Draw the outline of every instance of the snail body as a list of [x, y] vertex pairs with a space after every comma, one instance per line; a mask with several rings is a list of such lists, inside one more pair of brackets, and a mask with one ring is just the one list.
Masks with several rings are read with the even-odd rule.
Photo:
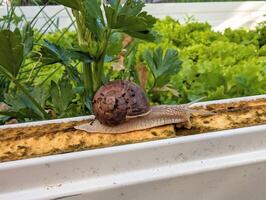
[[161, 105], [159, 106], [152, 106], [149, 113], [147, 115], [128, 119], [123, 123], [111, 127], [102, 124], [97, 120], [92, 123], [88, 123], [75, 127], [77, 129], [86, 131], [92, 133], [107, 133], [114, 134], [130, 132], [138, 130], [142, 130], [169, 124], [174, 124], [185, 123], [189, 129], [191, 126], [190, 119], [191, 113], [195, 111], [191, 109], [186, 105]]

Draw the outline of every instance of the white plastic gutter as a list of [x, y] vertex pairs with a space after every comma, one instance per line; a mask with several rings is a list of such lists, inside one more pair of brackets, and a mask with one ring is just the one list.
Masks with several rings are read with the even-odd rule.
[[[45, 200], [49, 199], [86, 200], [164, 200], [262, 200], [266, 199], [266, 125], [261, 125], [246, 128], [242, 128], [196, 135], [173, 138], [156, 141], [90, 150], [9, 162], [0, 163], [0, 200]], [[266, 94], [261, 96], [240, 98], [228, 100], [215, 101], [197, 104], [199, 105], [247, 100], [266, 97]], [[31, 122], [18, 126], [32, 126]], [[68, 120], [79, 120], [83, 118], [67, 119]], [[52, 123], [59, 120], [47, 122]], [[17, 126], [9, 125], [4, 127]]]

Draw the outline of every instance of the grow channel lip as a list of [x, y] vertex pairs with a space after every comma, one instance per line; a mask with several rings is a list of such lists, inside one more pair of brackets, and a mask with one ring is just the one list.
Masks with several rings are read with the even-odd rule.
[[170, 145], [175, 145], [189, 143], [204, 141], [218, 138], [237, 137], [243, 136], [252, 132], [262, 131], [265, 130], [265, 138], [266, 136], [266, 125], [259, 125], [255, 126], [228, 130], [217, 131], [208, 133], [191, 135], [186, 136], [182, 136], [174, 138], [169, 138], [158, 140], [131, 144], [127, 144], [116, 146], [87, 150], [75, 152], [59, 154], [43, 156], [39, 157], [23, 159], [24, 160], [17, 160], [0, 163], [0, 171], [8, 169], [15, 169], [21, 167], [26, 167], [44, 164], [50, 163], [50, 164], [59, 162], [64, 161], [72, 161], [78, 159], [90, 158], [95, 157], [110, 155], [120, 153], [131, 152], [150, 149], [155, 147], [158, 148], [166, 147]]
[[[94, 116], [90, 115], [91, 116], [83, 116], [70, 118], [58, 119], [48, 120], [42, 121], [30, 122], [15, 124], [4, 125], [0, 126], [0, 130], [6, 129], [9, 128], [30, 127], [39, 126], [49, 124], [58, 123], [77, 122], [79, 121], [90, 120], [94, 119]], [[230, 99], [214, 100], [202, 102], [194, 103], [191, 107], [205, 106], [213, 104], [236, 103], [234, 102], [245, 101], [250, 101], [260, 99], [266, 99], [266, 94], [262, 95], [257, 95], [253, 96], [239, 97]]]
[[[54, 155], [36, 158], [0, 163], [0, 199], [3, 200], [17, 199], [21, 200], [26, 199], [54, 199], [69, 196], [73, 197], [69, 199], [81, 199], [100, 200], [105, 199], [102, 194], [111, 195], [116, 191], [122, 191], [126, 188], [131, 188], [140, 185], [148, 186], [161, 181], [174, 179], [179, 180], [183, 177], [192, 177], [213, 172], [219, 175], [223, 170], [237, 168], [241, 169], [249, 166], [266, 165], [266, 125], [259, 125], [250, 127], [213, 132], [197, 135], [173, 138], [141, 143], [118, 146], [70, 153], [58, 155]], [[226, 100], [214, 101], [194, 104], [195, 106], [211, 104], [234, 102], [266, 98], [266, 95], [248, 97]], [[48, 122], [41, 122], [42, 124], [63, 122], [65, 120], [53, 120]], [[33, 123], [25, 123], [18, 126], [31, 126]], [[16, 125], [7, 125], [6, 128], [17, 127]], [[155, 200], [160, 199], [154, 194], [153, 199]], [[82, 121], [83, 117], [73, 119]], [[34, 123], [34, 125], [40, 125], [39, 121]], [[127, 197], [128, 200], [135, 199], [132, 197]], [[121, 196], [115, 199], [123, 199]], [[71, 118], [66, 121], [73, 121]]]

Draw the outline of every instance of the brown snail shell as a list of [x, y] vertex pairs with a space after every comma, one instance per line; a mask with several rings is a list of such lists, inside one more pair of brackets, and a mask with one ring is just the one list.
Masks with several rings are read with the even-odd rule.
[[115, 80], [117, 81], [112, 81], [101, 87], [96, 93], [93, 99], [93, 111], [97, 120], [101, 123], [108, 126], [115, 126], [122, 123], [126, 121], [127, 118], [133, 118], [137, 117], [142, 116], [149, 113], [150, 109], [148, 100], [143, 89], [134, 83], [129, 81], [123, 80]]

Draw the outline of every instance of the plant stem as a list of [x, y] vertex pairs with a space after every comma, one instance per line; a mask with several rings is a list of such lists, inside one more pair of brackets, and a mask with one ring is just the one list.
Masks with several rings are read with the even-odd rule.
[[111, 36], [111, 28], [108, 27], [104, 43], [102, 52], [98, 59], [95, 63], [95, 69], [96, 75], [95, 73], [97, 80], [97, 84], [95, 88], [94, 89], [96, 90], [103, 84], [104, 80], [104, 61], [106, 54], [109, 40]]
[[50, 117], [46, 112], [36, 100], [31, 95], [17, 80], [14, 76], [7, 71], [4, 67], [0, 66], [0, 72], [5, 75], [8, 79], [14, 83], [17, 87], [18, 88], [23, 92], [25, 96], [27, 96], [30, 101], [36, 106], [43, 115], [43, 119], [49, 119]]
[[90, 63], [83, 63], [83, 69], [84, 79], [84, 83], [85, 95], [91, 98], [93, 94], [93, 84], [92, 71], [92, 67]]
[[104, 77], [104, 72], [103, 67], [104, 69], [104, 63], [102, 59], [99, 59], [98, 61], [94, 63], [94, 67], [95, 71], [94, 72], [95, 81], [96, 85], [95, 83], [93, 90], [94, 88], [94, 92], [95, 91], [102, 85]]

